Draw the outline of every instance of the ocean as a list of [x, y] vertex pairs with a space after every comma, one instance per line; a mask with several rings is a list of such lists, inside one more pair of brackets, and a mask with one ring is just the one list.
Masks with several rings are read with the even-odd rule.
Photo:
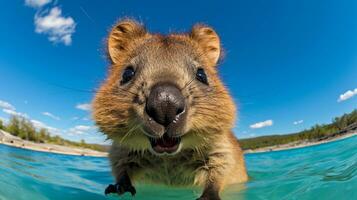
[[[234, 200], [293, 199], [302, 200], [306, 199], [317, 200], [323, 199], [344, 200], [357, 199], [357, 136], [349, 138], [315, 146], [283, 151], [249, 154], [245, 155], [248, 172], [250, 179], [247, 183], [229, 187], [222, 195], [222, 200]], [[147, 200], [159, 200], [163, 199], [174, 200], [195, 200], [200, 194], [199, 189], [177, 188], [171, 188], [163, 186], [140, 185], [136, 186], [137, 196], [131, 197], [128, 193], [120, 198], [116, 195], [104, 196], [103, 192], [107, 184], [113, 183], [107, 158], [101, 158], [61, 155], [22, 149], [0, 145], [0, 200], [81, 200], [124, 199]]]

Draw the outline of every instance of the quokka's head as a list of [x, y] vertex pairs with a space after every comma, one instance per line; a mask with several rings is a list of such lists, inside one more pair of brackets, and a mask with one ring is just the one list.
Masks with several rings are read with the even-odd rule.
[[211, 141], [215, 139], [219, 140], [220, 135], [225, 134], [233, 127], [235, 115], [235, 107], [229, 94], [218, 77], [216, 65], [220, 57], [221, 50], [219, 37], [213, 29], [204, 25], [195, 25], [189, 33], [163, 35], [150, 33], [138, 22], [127, 19], [118, 22], [111, 31], [107, 39], [107, 48], [108, 56], [112, 64], [107, 78], [98, 91], [93, 102], [93, 116], [100, 130], [115, 142], [132, 150], [143, 151], [148, 150], [157, 155], [174, 154], [183, 149], [191, 148], [193, 149], [202, 145], [209, 145]]

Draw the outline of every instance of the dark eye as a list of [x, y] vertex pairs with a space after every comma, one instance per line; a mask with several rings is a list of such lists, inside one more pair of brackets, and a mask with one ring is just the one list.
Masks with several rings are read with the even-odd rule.
[[204, 70], [205, 69], [199, 68], [198, 67], [196, 74], [196, 79], [201, 82], [207, 85], [208, 85], [207, 76]]
[[134, 68], [131, 66], [130, 66], [126, 68], [125, 69], [122, 75], [122, 80], [120, 82], [121, 85], [128, 83], [134, 76], [135, 74]]

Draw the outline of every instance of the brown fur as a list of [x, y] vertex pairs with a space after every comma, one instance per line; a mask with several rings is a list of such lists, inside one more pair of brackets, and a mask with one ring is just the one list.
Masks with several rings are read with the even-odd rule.
[[[242, 152], [236, 139], [231, 131], [235, 120], [235, 106], [227, 90], [219, 79], [216, 66], [221, 51], [219, 38], [213, 29], [204, 25], [195, 25], [189, 34], [176, 34], [164, 35], [148, 33], [142, 25], [132, 20], [122, 20], [114, 26], [108, 38], [108, 57], [112, 62], [107, 79], [102, 85], [93, 102], [94, 111], [93, 116], [98, 126], [113, 142], [110, 158], [114, 176], [118, 179], [126, 172], [134, 182], [138, 180], [176, 186], [182, 186], [199, 185], [205, 188], [202, 199], [215, 199], [213, 193], [221, 191], [227, 184], [246, 182], [247, 176]], [[144, 132], [145, 124], [143, 118], [146, 98], [150, 91], [150, 87], [159, 81], [172, 81], [180, 88], [189, 105], [187, 120], [182, 128], [182, 150], [174, 156], [157, 156], [148, 151], [150, 144]], [[122, 72], [129, 65], [138, 66], [136, 74], [132, 83], [123, 86], [119, 84]], [[195, 70], [198, 66], [204, 68], [209, 80], [209, 86], [201, 84], [195, 80]]]

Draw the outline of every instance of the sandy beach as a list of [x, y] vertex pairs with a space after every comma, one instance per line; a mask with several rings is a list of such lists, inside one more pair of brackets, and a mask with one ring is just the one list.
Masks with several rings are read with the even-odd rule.
[[0, 144], [2, 144], [19, 148], [29, 149], [30, 150], [46, 152], [62, 154], [71, 155], [87, 156], [100, 157], [106, 157], [108, 153], [104, 152], [101, 152], [89, 149], [75, 147], [71, 147], [52, 144], [39, 143], [35, 143], [30, 141], [22, 140], [21, 138], [17, 137], [14, 136], [2, 130], [0, 130]]
[[343, 139], [355, 136], [357, 135], [357, 132], [350, 132], [352, 133], [347, 133], [340, 136], [335, 137], [324, 140], [312, 142], [310, 141], [299, 141], [286, 144], [270, 146], [268, 147], [260, 148], [252, 150], [251, 149], [247, 150], [246, 150], [243, 152], [247, 154], [252, 153], [259, 153], [268, 152], [285, 150], [292, 149], [300, 148], [317, 145], [326, 143]]
[[[52, 144], [39, 143], [35, 143], [30, 141], [23, 140], [8, 133], [0, 129], [0, 144], [8, 145], [14, 147], [27, 149], [37, 151], [47, 152], [54, 153], [70, 155], [88, 156], [101, 157], [105, 157], [109, 154], [106, 152], [101, 152], [89, 149], [74, 147], [64, 146]], [[279, 151], [283, 150], [300, 148], [304, 147], [317, 145], [334, 141], [339, 140], [350, 137], [356, 136], [357, 132], [351, 132], [353, 133], [348, 133], [340, 136], [331, 138], [324, 140], [314, 142], [308, 141], [301, 141], [280, 145], [271, 146], [252, 150], [250, 149], [243, 152], [247, 154], [252, 153], [258, 153], [275, 151]]]

